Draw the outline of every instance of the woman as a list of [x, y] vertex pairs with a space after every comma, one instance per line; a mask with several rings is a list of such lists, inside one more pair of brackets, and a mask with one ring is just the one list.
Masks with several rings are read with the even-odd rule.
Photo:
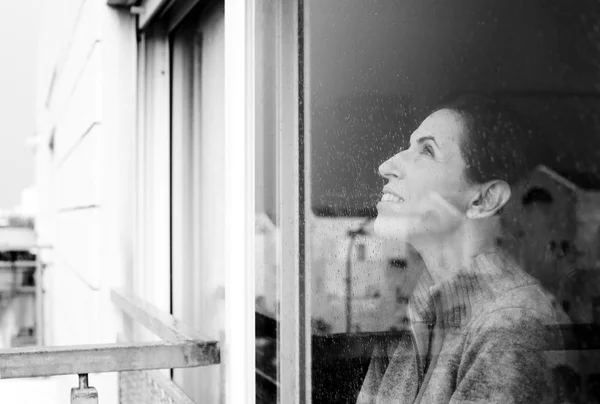
[[384, 188], [375, 225], [377, 234], [408, 242], [419, 252], [427, 268], [413, 293], [410, 304], [410, 331], [392, 346], [376, 346], [357, 403], [536, 403], [552, 401], [552, 367], [547, 351], [559, 349], [561, 344], [551, 303], [538, 282], [527, 274], [498, 247], [498, 240], [501, 234], [500, 216], [511, 196], [511, 187], [531, 169], [529, 133], [519, 126], [513, 114], [494, 100], [473, 96], [465, 96], [438, 109], [426, 118], [411, 137], [409, 148], [400, 152], [382, 164], [378, 170], [388, 181]]

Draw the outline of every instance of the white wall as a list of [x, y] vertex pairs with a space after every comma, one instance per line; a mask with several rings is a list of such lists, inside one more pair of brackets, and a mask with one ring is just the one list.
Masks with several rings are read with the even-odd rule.
[[[130, 141], [135, 131], [135, 115], [136, 45], [134, 16], [108, 7], [105, 0], [57, 0], [41, 3], [37, 120], [38, 146], [36, 152], [40, 242], [51, 245], [50, 264], [45, 275], [46, 294], [46, 343], [52, 345], [114, 342], [120, 322], [120, 315], [111, 305], [109, 295], [111, 287], [123, 284], [130, 259], [128, 219], [130, 195], [125, 190], [129, 188], [130, 169], [129, 165]], [[115, 375], [93, 376], [89, 382], [98, 388], [102, 402], [116, 402]], [[58, 390], [63, 399], [77, 380], [75, 374], [69, 384]], [[53, 138], [54, 150], [48, 147]]]

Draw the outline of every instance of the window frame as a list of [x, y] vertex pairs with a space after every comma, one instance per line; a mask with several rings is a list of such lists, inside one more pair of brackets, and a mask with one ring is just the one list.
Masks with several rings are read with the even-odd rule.
[[[279, 310], [276, 314], [279, 328], [277, 337], [278, 367], [277, 381], [279, 385], [278, 403], [311, 403], [311, 357], [310, 274], [305, 262], [310, 246], [307, 229], [310, 223], [309, 196], [309, 183], [305, 180], [308, 171], [310, 146], [308, 137], [310, 122], [304, 111], [308, 110], [308, 95], [304, 91], [307, 82], [302, 71], [307, 62], [303, 46], [305, 15], [303, 0], [277, 1], [275, 15], [266, 18], [274, 18], [276, 26], [275, 77], [268, 85], [275, 86], [277, 150], [276, 173], [277, 183], [276, 200], [278, 223], [281, 236], [277, 262], [279, 262], [278, 281]], [[263, 61], [249, 63], [257, 69]], [[257, 87], [255, 96], [262, 90]]]
[[[225, 235], [229, 251], [243, 251], [243, 254], [227, 254], [225, 258], [225, 341], [222, 360], [226, 382], [225, 403], [238, 403], [255, 398], [255, 329], [254, 325], [255, 273], [255, 132], [255, 73], [261, 62], [254, 59], [256, 20], [256, 0], [227, 0], [225, 4], [225, 162], [226, 171], [225, 197], [226, 211]], [[306, 227], [309, 222], [309, 183], [305, 179], [309, 165], [309, 139], [303, 135], [309, 131], [308, 96], [303, 90], [309, 80], [302, 72], [308, 60], [304, 54], [305, 13], [303, 0], [286, 0], [277, 3], [276, 29], [277, 35], [276, 67], [278, 153], [277, 174], [282, 242], [279, 286], [280, 296], [295, 296], [280, 300], [279, 369], [280, 403], [311, 403], [310, 371], [311, 367], [310, 274], [305, 263], [309, 246]], [[170, 277], [172, 261], [172, 219], [171, 193], [173, 184], [171, 146], [171, 119], [170, 104], [171, 84], [169, 34], [200, 0], [182, 0], [167, 2], [163, 0], [146, 0], [140, 6], [143, 11], [138, 21], [140, 36], [137, 160], [137, 206], [141, 207], [136, 217], [137, 234], [135, 281], [137, 292], [160, 307], [172, 308], [172, 290], [163, 286], [171, 283]], [[239, 198], [241, 189], [245, 197]]]
[[[255, 397], [255, 380], [254, 375], [255, 357], [254, 294], [254, 182], [255, 163], [254, 159], [255, 147], [254, 118], [254, 84], [253, 75], [255, 66], [251, 51], [254, 47], [254, 37], [253, 33], [254, 21], [255, 0], [227, 0], [225, 4], [225, 163], [226, 170], [225, 199], [225, 236], [230, 251], [243, 251], [243, 254], [227, 254], [225, 258], [225, 357], [226, 403], [239, 403]], [[244, 198], [238, 197], [242, 193]]]
[[[135, 198], [136, 214], [134, 220], [135, 235], [133, 280], [134, 292], [160, 309], [169, 312], [171, 304], [171, 290], [163, 286], [170, 283], [170, 262], [171, 258], [170, 243], [170, 161], [169, 150], [170, 116], [168, 43], [163, 36], [163, 32], [160, 26], [156, 26], [139, 33], [138, 56], [138, 71], [137, 132], [135, 148]], [[151, 338], [150, 334], [141, 329], [134, 329], [133, 338]]]
[[[307, 230], [310, 208], [310, 194], [307, 169], [310, 165], [309, 156], [310, 146], [308, 137], [304, 135], [309, 132], [308, 95], [304, 90], [307, 84], [303, 69], [308, 63], [304, 52], [305, 18], [305, 4], [303, 0], [291, 0], [283, 3], [280, 10], [280, 24], [277, 30], [281, 39], [278, 49], [280, 59], [278, 63], [279, 77], [278, 106], [281, 106], [279, 134], [281, 143], [279, 147], [280, 159], [277, 166], [280, 174], [278, 180], [280, 187], [279, 198], [281, 209], [281, 244], [289, 247], [282, 250], [280, 276], [281, 296], [294, 296], [294, 299], [280, 299], [280, 309], [279, 362], [281, 367], [279, 375], [280, 391], [280, 403], [297, 403], [302, 404], [311, 402], [311, 358], [310, 273], [307, 269], [306, 261], [310, 244]], [[297, 164], [285, 164], [292, 161]], [[294, 108], [284, 108], [290, 105]]]
[[[172, 297], [172, 314], [207, 337], [217, 339], [223, 344], [224, 332], [223, 310], [224, 302], [224, 278], [222, 269], [226, 248], [226, 242], [223, 234], [225, 211], [222, 202], [224, 191], [224, 119], [224, 11], [223, 1], [207, 1], [192, 11], [175, 30], [170, 30], [171, 60], [171, 158], [172, 244], [171, 279]], [[222, 394], [223, 374], [216, 368], [174, 370], [173, 379], [195, 400], [212, 400]]]
[[[225, 227], [227, 244], [230, 250], [243, 251], [243, 254], [227, 254], [225, 258], [225, 307], [225, 344], [222, 348], [222, 362], [226, 376], [225, 403], [239, 403], [254, 398], [254, 262], [254, 167], [253, 86], [252, 73], [254, 68], [252, 54], [254, 1], [228, 0], [225, 4], [225, 99], [226, 187], [225, 203], [228, 214]], [[159, 307], [171, 312], [172, 298], [171, 282], [172, 246], [171, 166], [171, 83], [169, 34], [199, 1], [195, 0], [145, 0], [140, 6], [141, 13], [138, 19], [139, 44], [138, 85], [138, 130], [136, 142], [136, 204], [138, 208], [135, 220], [136, 235], [134, 281], [136, 292]], [[240, 189], [244, 190], [244, 198], [239, 197]]]

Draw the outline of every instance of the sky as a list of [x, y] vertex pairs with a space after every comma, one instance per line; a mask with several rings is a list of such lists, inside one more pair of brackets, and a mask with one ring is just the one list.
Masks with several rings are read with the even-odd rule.
[[36, 6], [40, 0], [22, 0], [16, 1], [0, 0], [0, 50], [2, 54], [2, 63], [0, 63], [0, 210], [9, 210], [19, 205], [23, 189], [34, 184], [34, 152], [26, 144], [27, 139], [35, 135], [35, 120], [36, 62], [38, 30]]

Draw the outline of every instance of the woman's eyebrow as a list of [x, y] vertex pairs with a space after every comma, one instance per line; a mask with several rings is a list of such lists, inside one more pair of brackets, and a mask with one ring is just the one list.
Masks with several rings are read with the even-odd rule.
[[438, 146], [437, 142], [433, 136], [424, 136], [422, 137], [421, 137], [417, 140], [418, 144], [421, 144], [429, 140], [433, 141], [433, 142], [439, 149], [439, 144]]

